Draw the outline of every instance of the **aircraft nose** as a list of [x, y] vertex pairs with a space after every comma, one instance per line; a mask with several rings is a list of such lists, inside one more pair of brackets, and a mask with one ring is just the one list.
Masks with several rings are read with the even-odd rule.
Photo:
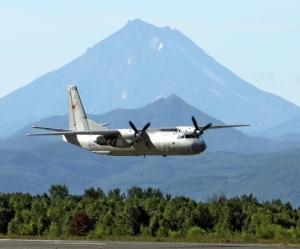
[[191, 148], [192, 150], [195, 154], [198, 154], [204, 151], [205, 151], [205, 150], [207, 147], [204, 141], [198, 140], [194, 142], [193, 143]]

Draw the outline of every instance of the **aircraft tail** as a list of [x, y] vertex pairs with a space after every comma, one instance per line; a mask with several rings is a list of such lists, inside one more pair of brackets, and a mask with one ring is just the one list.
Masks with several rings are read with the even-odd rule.
[[87, 117], [82, 104], [78, 91], [76, 86], [72, 85], [67, 88], [68, 108], [69, 125], [69, 129], [74, 130], [82, 130], [80, 131], [89, 130], [106, 130], [108, 129], [103, 126], [108, 125], [106, 124], [100, 125], [91, 120], [87, 119]]
[[69, 125], [69, 129], [74, 130], [89, 130], [89, 127], [85, 111], [84, 110], [81, 100], [76, 87], [72, 85], [67, 88], [68, 102], [68, 109]]

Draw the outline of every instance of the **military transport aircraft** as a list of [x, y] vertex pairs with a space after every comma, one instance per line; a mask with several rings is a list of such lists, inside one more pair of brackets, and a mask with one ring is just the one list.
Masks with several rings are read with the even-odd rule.
[[193, 126], [182, 126], [154, 128], [149, 128], [150, 122], [145, 125], [142, 129], [137, 129], [135, 125], [129, 120], [130, 129], [119, 129], [111, 130], [105, 127], [108, 123], [102, 124], [98, 124], [93, 121], [88, 119], [85, 112], [76, 87], [72, 85], [67, 88], [68, 102], [68, 109], [69, 129], [63, 129], [32, 126], [32, 128], [47, 130], [52, 132], [45, 133], [27, 134], [28, 136], [55, 135], [62, 135], [64, 141], [68, 142], [91, 151], [95, 153], [116, 156], [160, 155], [165, 157], [171, 155], [194, 155], [205, 151], [206, 145], [201, 136], [203, 132], [209, 129], [225, 128], [240, 127], [249, 125], [213, 125], [210, 123], [203, 126], [198, 126], [196, 119], [192, 116], [192, 120]]

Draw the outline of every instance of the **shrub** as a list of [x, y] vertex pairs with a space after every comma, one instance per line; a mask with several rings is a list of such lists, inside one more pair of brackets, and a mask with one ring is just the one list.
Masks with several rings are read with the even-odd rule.
[[88, 235], [87, 236], [88, 239], [100, 239], [106, 236], [110, 235], [110, 233], [108, 229], [106, 229], [101, 225], [97, 225], [95, 229], [90, 231]]
[[195, 226], [191, 228], [190, 228], [187, 233], [187, 237], [191, 237], [196, 238], [202, 237], [206, 235], [206, 231], [203, 229], [199, 227]]
[[178, 238], [183, 237], [182, 232], [180, 231], [175, 231], [169, 230], [168, 233], [169, 236], [173, 238]]

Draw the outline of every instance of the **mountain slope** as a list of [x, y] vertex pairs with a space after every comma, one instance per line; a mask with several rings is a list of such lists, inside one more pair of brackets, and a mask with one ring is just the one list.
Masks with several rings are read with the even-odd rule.
[[275, 126], [268, 129], [263, 130], [254, 132], [250, 132], [249, 135], [256, 136], [264, 137], [269, 138], [274, 138], [282, 136], [289, 134], [300, 134], [300, 115], [297, 115], [297, 116], [285, 122]]
[[[172, 94], [176, 94], [190, 104], [210, 115], [228, 123], [250, 123], [252, 130], [264, 129], [286, 121], [300, 113], [300, 108], [293, 104], [279, 97], [262, 91], [239, 78], [230, 71], [218, 63], [190, 40], [177, 30], [172, 30], [168, 27], [160, 28], [137, 19], [129, 22], [120, 30], [94, 46], [88, 49], [86, 53], [59, 69], [42, 76], [26, 86], [0, 99], [1, 112], [0, 128], [12, 124], [20, 129], [25, 124], [46, 117], [65, 114], [66, 98], [66, 87], [70, 85], [77, 85], [86, 109], [87, 113], [101, 113], [121, 107], [128, 108], [135, 108], [140, 107], [162, 97], [168, 97]], [[10, 128], [10, 132], [17, 130]], [[18, 111], [21, 107], [23, 111]]]
[[12, 150], [0, 150], [1, 155], [0, 160], [0, 168], [1, 172], [0, 179], [1, 183], [0, 192], [16, 192], [18, 191], [36, 193], [42, 193], [47, 191], [50, 185], [59, 183], [68, 185], [72, 191], [78, 193], [91, 186], [91, 182], [102, 179], [109, 176], [129, 169], [125, 160], [116, 159], [106, 160], [102, 160], [99, 156], [84, 150], [78, 148], [74, 146], [70, 148], [66, 143], [50, 143], [35, 149], [14, 151]]
[[267, 161], [245, 173], [242, 174], [235, 178], [234, 182], [223, 189], [230, 195], [237, 195], [253, 193], [253, 195], [257, 197], [261, 200], [267, 200], [279, 198], [284, 202], [290, 201], [296, 206], [300, 206], [300, 181], [299, 183], [300, 173], [299, 169], [300, 161], [300, 148], [292, 149], [275, 154]]
[[252, 193], [261, 200], [269, 200], [279, 198], [285, 202], [290, 201], [294, 207], [300, 206], [299, 197], [299, 157], [300, 153], [299, 148], [277, 153], [249, 155], [224, 152], [206, 152], [198, 156], [188, 157], [147, 157], [143, 159], [139, 157], [118, 157], [100, 156], [67, 144], [59, 142], [60, 143], [51, 143], [46, 146], [25, 151], [0, 150], [1, 155], [0, 160], [1, 180], [0, 193], [21, 191], [40, 194], [47, 191], [51, 184], [67, 184], [72, 194], [82, 193], [84, 189], [91, 187], [99, 187], [106, 191], [115, 188], [119, 188], [124, 191], [133, 186], [160, 188], [163, 192], [172, 194], [172, 196], [182, 195], [203, 201], [217, 193], [225, 193], [229, 197]]
[[99, 185], [106, 190], [118, 187], [125, 190], [134, 186], [140, 186], [144, 188], [151, 186], [173, 195], [182, 195], [192, 197], [199, 201], [204, 201], [215, 194], [225, 193], [227, 197], [238, 196], [251, 193], [260, 200], [270, 200], [279, 198], [284, 202], [290, 202], [295, 208], [300, 206], [300, 184], [299, 179], [300, 175], [299, 171], [300, 149], [298, 148], [277, 153], [257, 154], [254, 156], [222, 152], [206, 153], [198, 157], [197, 161], [190, 158], [186, 159], [181, 157], [168, 159], [169, 161], [161, 161], [160, 158], [147, 161], [141, 166], [138, 164], [133, 164], [130, 169], [110, 176], [102, 180], [94, 182], [94, 185]]

